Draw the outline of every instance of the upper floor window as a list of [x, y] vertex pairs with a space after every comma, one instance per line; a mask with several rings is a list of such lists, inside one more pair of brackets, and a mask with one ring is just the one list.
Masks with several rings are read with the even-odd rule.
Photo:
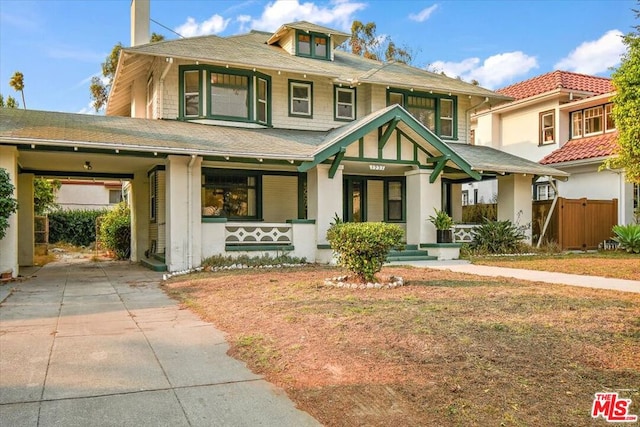
[[417, 120], [434, 133], [444, 138], [453, 139], [457, 139], [457, 118], [456, 107], [457, 101], [456, 97], [451, 97], [435, 94], [408, 91], [397, 89], [393, 89], [387, 92], [387, 105], [397, 104], [402, 106]]
[[183, 75], [183, 95], [184, 99], [183, 106], [184, 106], [183, 115], [188, 117], [200, 115], [200, 91], [201, 87], [200, 82], [200, 70], [191, 70], [189, 71], [185, 71]]
[[262, 73], [246, 70], [238, 70], [208, 66], [180, 66], [181, 91], [180, 95], [181, 103], [181, 117], [188, 118], [196, 117], [251, 122], [256, 122], [269, 125], [270, 121], [270, 78]]
[[308, 82], [293, 81], [289, 80], [289, 115], [295, 116], [312, 117], [312, 83]]
[[539, 144], [541, 145], [553, 143], [555, 142], [555, 114], [554, 110], [540, 113], [540, 133]]
[[571, 112], [571, 138], [577, 138], [591, 136], [602, 133], [615, 130], [615, 125], [612, 113], [613, 104], [611, 103], [602, 106], [593, 107], [583, 110]]
[[297, 32], [296, 35], [296, 54], [299, 56], [304, 56], [323, 59], [329, 59], [329, 51], [328, 47], [329, 43], [329, 37], [322, 35], [313, 33]]
[[356, 116], [356, 92], [355, 88], [343, 88], [336, 86], [334, 94], [335, 104], [335, 120], [354, 120]]

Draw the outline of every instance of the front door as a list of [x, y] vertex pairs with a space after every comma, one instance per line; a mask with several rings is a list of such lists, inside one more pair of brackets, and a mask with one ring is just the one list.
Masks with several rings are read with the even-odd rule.
[[366, 215], [366, 180], [359, 178], [348, 178], [345, 180], [344, 193], [345, 197], [344, 204], [344, 213], [343, 217], [346, 222], [364, 222], [367, 220]]

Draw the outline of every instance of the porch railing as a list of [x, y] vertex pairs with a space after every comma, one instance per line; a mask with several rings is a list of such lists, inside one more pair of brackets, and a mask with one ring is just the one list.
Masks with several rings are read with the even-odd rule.
[[478, 224], [456, 224], [453, 228], [453, 238], [455, 243], [469, 243], [473, 242], [473, 235], [472, 230], [479, 226]]
[[292, 245], [292, 225], [280, 223], [227, 223], [225, 227], [225, 244], [235, 246], [266, 245]]

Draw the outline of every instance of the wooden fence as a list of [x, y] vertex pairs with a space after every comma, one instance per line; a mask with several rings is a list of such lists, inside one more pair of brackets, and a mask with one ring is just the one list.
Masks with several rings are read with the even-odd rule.
[[[579, 199], [566, 199], [559, 197], [544, 238], [542, 242], [556, 242], [564, 250], [586, 250], [597, 249], [598, 245], [612, 236], [612, 227], [617, 224], [618, 210], [618, 200], [590, 200], [585, 198]], [[532, 226], [535, 243], [538, 239], [553, 200], [533, 201], [533, 221]]]

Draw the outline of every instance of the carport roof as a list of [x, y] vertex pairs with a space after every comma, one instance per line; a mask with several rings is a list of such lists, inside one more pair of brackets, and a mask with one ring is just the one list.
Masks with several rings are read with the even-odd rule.
[[420, 124], [401, 107], [396, 105], [385, 108], [337, 129], [325, 132], [266, 128], [254, 129], [163, 120], [155, 120], [110, 116], [101, 116], [30, 110], [0, 109], [0, 143], [17, 145], [28, 144], [63, 147], [77, 147], [81, 149], [116, 150], [151, 153], [272, 159], [302, 162], [323, 162], [335, 154], [331, 147], [346, 144], [348, 137], [366, 129], [373, 124], [377, 127], [388, 119], [400, 120], [403, 127], [424, 138], [441, 153], [449, 152], [458, 167], [473, 176], [475, 171], [481, 173], [522, 173], [566, 177], [568, 173], [543, 165], [488, 147], [443, 142]]

